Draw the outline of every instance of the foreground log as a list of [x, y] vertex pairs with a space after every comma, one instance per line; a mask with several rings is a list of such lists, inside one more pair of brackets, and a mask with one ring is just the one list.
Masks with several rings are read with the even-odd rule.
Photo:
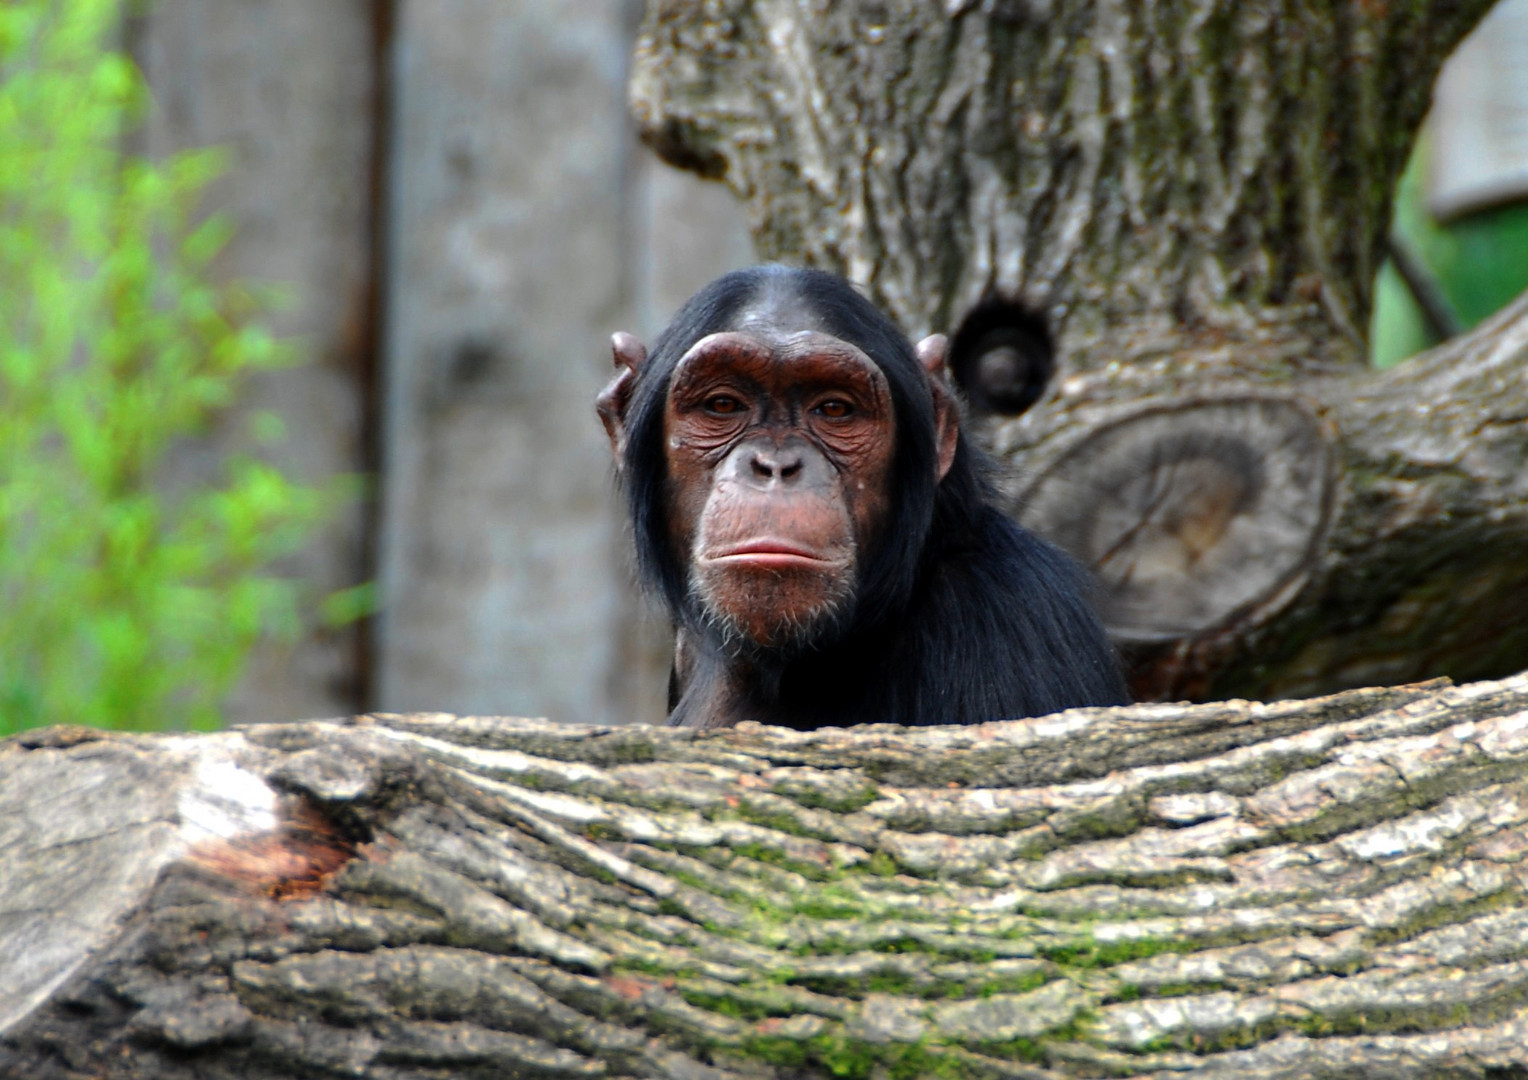
[[1010, 467], [1004, 483], [1014, 514], [1093, 565], [1105, 584], [1105, 622], [1133, 657], [1138, 695], [1157, 698], [1283, 697], [1449, 674], [1457, 680], [1498, 677], [1528, 667], [1528, 380], [1528, 299], [1491, 325], [1389, 373], [1366, 368], [1364, 335], [1394, 187], [1440, 64], [1491, 0], [1346, 0], [1304, 5], [1275, 0], [844, 0], [649, 0], [633, 68], [632, 103], [646, 140], [673, 163], [725, 180], [747, 203], [757, 243], [765, 256], [835, 269], [857, 279], [914, 336], [945, 331], [986, 442]]
[[402, 715], [266, 726], [204, 736], [126, 736], [57, 728], [0, 742], [0, 1077], [917, 1077], [1502, 1077], [1528, 1069], [1528, 675], [1497, 683], [1363, 690], [1307, 702], [1147, 705], [967, 728], [792, 731], [751, 727], [699, 734], [667, 729], [566, 727], [537, 721]]

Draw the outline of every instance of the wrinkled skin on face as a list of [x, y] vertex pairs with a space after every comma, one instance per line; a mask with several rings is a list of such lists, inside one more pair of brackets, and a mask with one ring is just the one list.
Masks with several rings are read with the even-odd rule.
[[788, 651], [819, 638], [854, 602], [857, 568], [879, 533], [890, 506], [895, 423], [887, 380], [875, 363], [854, 345], [817, 332], [732, 331], [704, 337], [678, 362], [670, 382], [664, 417], [671, 536], [690, 555], [691, 591], [722, 641], [737, 652]]

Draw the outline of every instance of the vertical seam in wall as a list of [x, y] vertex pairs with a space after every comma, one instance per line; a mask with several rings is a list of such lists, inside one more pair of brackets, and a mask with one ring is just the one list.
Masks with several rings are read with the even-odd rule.
[[626, 0], [622, 7], [624, 47], [619, 83], [622, 88], [621, 113], [627, 117], [622, 124], [622, 148], [619, 183], [621, 220], [619, 237], [622, 298], [629, 312], [637, 317], [639, 325], [632, 327], [644, 338], [648, 332], [645, 325], [651, 305], [649, 282], [651, 278], [645, 215], [646, 206], [647, 164], [643, 157], [644, 152], [630, 120], [625, 100], [630, 80], [633, 49], [643, 16], [643, 0]]
[[[359, 355], [359, 391], [361, 396], [360, 467], [368, 482], [362, 512], [359, 559], [362, 580], [376, 583], [379, 570], [379, 544], [382, 508], [384, 366], [382, 360], [387, 331], [388, 209], [388, 165], [392, 131], [392, 59], [397, 0], [371, 0], [371, 141], [368, 182], [368, 224], [369, 260], [364, 319], [365, 335]], [[369, 710], [376, 697], [377, 615], [368, 615], [358, 627], [354, 642], [353, 708], [357, 713]]]

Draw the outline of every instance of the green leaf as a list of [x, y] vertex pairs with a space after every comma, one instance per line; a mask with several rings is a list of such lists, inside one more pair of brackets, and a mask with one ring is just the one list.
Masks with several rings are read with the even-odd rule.
[[338, 628], [371, 616], [380, 610], [380, 594], [375, 582], [366, 582], [361, 584], [333, 592], [323, 599], [320, 610], [324, 624], [331, 628]]
[[[283, 294], [272, 287], [217, 280], [208, 266], [234, 235], [231, 221], [196, 210], [202, 191], [232, 160], [224, 149], [198, 150], [155, 162], [123, 156], [124, 136], [148, 103], [140, 72], [117, 47], [122, 0], [6, 0], [0, 4], [0, 282], [0, 470], [0, 735], [38, 724], [68, 722], [117, 727], [208, 728], [218, 724], [220, 704], [261, 638], [294, 639], [307, 625], [359, 618], [375, 601], [364, 585], [321, 602], [272, 564], [299, 548], [358, 485], [342, 478], [307, 487], [259, 458], [237, 458], [167, 482], [162, 462], [207, 429], [239, 398], [249, 372], [297, 362], [299, 354], [262, 325]], [[261, 444], [279, 441], [278, 419], [251, 420]]]

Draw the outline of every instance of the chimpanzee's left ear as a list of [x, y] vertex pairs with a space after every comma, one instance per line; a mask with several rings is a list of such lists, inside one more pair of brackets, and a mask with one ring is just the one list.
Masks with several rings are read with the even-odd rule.
[[646, 349], [638, 339], [629, 333], [619, 332], [612, 336], [612, 357], [618, 373], [596, 398], [596, 408], [610, 440], [618, 469], [624, 469], [627, 438], [626, 418], [633, 387], [640, 369], [646, 359]]
[[934, 334], [925, 338], [917, 344], [915, 351], [928, 377], [934, 403], [938, 460], [937, 482], [942, 481], [952, 465], [959, 438], [959, 407], [949, 384], [946, 363], [948, 351], [948, 338], [941, 334]]

